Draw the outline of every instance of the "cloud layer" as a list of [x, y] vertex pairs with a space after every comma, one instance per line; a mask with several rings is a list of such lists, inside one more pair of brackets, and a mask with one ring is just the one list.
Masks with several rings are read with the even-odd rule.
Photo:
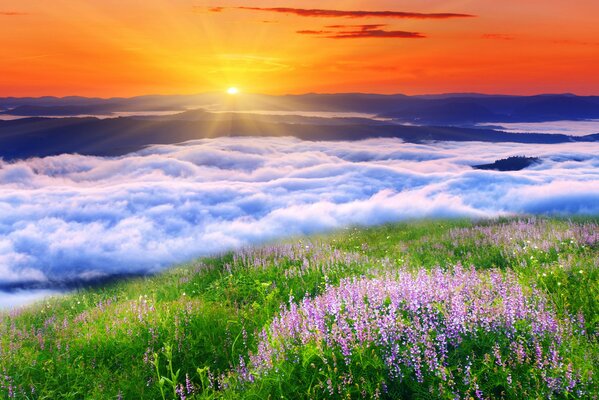
[[[411, 218], [464, 216], [483, 217], [514, 213], [554, 213], [577, 214], [599, 213], [599, 144], [534, 145], [467, 143], [407, 144], [395, 139], [376, 139], [358, 142], [307, 142], [289, 138], [221, 138], [189, 142], [179, 145], [156, 146], [121, 157], [113, 158], [66, 155], [0, 164], [0, 288], [25, 283], [99, 278], [107, 275], [152, 272], [174, 263], [240, 246], [297, 234], [317, 232], [353, 224], [374, 224]], [[489, 163], [511, 155], [541, 156], [543, 163], [517, 173], [473, 170], [470, 165]]]
[[18, 291], [4, 292], [0, 292], [0, 312], [34, 303], [48, 297], [59, 295], [62, 293], [58, 291], [48, 290], [16, 290]]

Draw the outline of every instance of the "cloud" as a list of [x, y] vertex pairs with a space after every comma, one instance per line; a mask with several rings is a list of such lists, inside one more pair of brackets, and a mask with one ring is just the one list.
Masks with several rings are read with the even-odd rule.
[[[453, 143], [408, 144], [396, 139], [374, 139], [356, 142], [309, 142], [291, 138], [242, 138], [228, 137], [193, 141], [177, 145], [154, 146], [120, 157], [106, 158], [70, 154], [12, 162], [0, 162], [0, 290], [13, 287], [55, 288], [66, 282], [118, 275], [155, 272], [171, 264], [245, 245], [259, 243], [290, 235], [319, 232], [352, 224], [368, 225], [424, 217], [488, 217], [518, 213], [599, 214], [599, 143], [574, 143], [530, 146], [525, 144]], [[522, 171], [504, 172], [474, 170], [470, 166], [521, 154], [542, 157], [543, 163]]]
[[[335, 29], [341, 29], [339, 30], [301, 30], [297, 31], [298, 34], [311, 35], [316, 35], [323, 38], [342, 39], [369, 38], [424, 38], [425, 36], [420, 33], [415, 32], [397, 31], [390, 31], [378, 28], [388, 26], [383, 24], [371, 24], [367, 25], [333, 25], [327, 26], [324, 28]], [[345, 30], [349, 28], [352, 30]]]
[[22, 16], [27, 15], [29, 14], [24, 12], [10, 11], [0, 11], [0, 16]]
[[599, 46], [599, 42], [588, 41], [582, 40], [560, 39], [558, 40], [551, 40], [550, 42], [554, 44], [569, 45], [592, 46]]
[[292, 14], [304, 17], [323, 17], [330, 18], [334, 17], [357, 18], [381, 18], [404, 19], [438, 19], [461, 18], [474, 17], [474, 15], [458, 13], [423, 13], [411, 12], [389, 11], [374, 11], [352, 10], [341, 10], [311, 9], [278, 7], [271, 8], [261, 7], [249, 7], [234, 7], [237, 9], [256, 11], [281, 13], [288, 14]]
[[54, 295], [59, 295], [60, 291], [46, 290], [17, 290], [8, 292], [0, 291], [0, 312], [4, 309], [9, 309], [26, 305]]
[[335, 33], [333, 32], [335, 31], [319, 30], [299, 30], [295, 32], [299, 34], [312, 35], [327, 35]]
[[[437, 19], [464, 18], [475, 17], [474, 15], [457, 13], [426, 13], [391, 11], [338, 10], [322, 9], [312, 9], [281, 7], [254, 7], [242, 6], [240, 7], [228, 7], [236, 9], [254, 11], [289, 14], [305, 17], [344, 18], [378, 18], [401, 19]], [[330, 25], [320, 30], [299, 30], [295, 32], [304, 35], [312, 35], [324, 38], [337, 39], [385, 38], [426, 38], [422, 33], [409, 31], [381, 29], [388, 25], [382, 24], [370, 24], [368, 25]], [[211, 12], [223, 12], [227, 7], [217, 7], [209, 8], [195, 7], [195, 9], [203, 11], [207, 10]]]
[[425, 38], [426, 36], [416, 32], [396, 31], [374, 30], [363, 30], [361, 31], [348, 31], [340, 32], [325, 36], [326, 38], [337, 39], [345, 39], [368, 38]]
[[329, 25], [325, 26], [325, 28], [332, 29], [342, 29], [355, 28], [359, 28], [363, 30], [376, 29], [383, 28], [389, 25], [385, 24], [363, 24], [353, 25], [349, 24], [351, 25]]
[[515, 38], [513, 35], [497, 33], [489, 33], [481, 35], [483, 36], [481, 37], [485, 39], [504, 40], [514, 40]]

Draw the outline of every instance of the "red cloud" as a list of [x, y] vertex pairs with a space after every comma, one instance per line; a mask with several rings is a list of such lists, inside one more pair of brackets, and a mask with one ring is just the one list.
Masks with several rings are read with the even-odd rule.
[[0, 16], [19, 16], [26, 15], [28, 14], [23, 12], [9, 11], [0, 11]]
[[485, 39], [508, 40], [514, 40], [514, 36], [508, 34], [490, 33], [488, 34], [484, 34], [481, 36]]
[[295, 32], [299, 34], [314, 35], [319, 35], [335, 33], [333, 31], [319, 30], [300, 30]]
[[363, 25], [329, 25], [324, 27], [326, 28], [337, 29], [356, 28], [360, 28], [364, 30], [373, 29], [378, 29], [387, 26], [386, 24], [367, 24]]
[[354, 31], [340, 32], [329, 35], [324, 37], [328, 38], [337, 39], [370, 38], [423, 38], [427, 37], [417, 32], [397, 31], [375, 30], [360, 30], [358, 31]]
[[379, 29], [387, 25], [332, 25], [324, 27], [326, 28], [340, 29], [347, 28], [358, 28], [351, 30], [342, 30], [338, 31], [324, 30], [302, 30], [296, 32], [300, 34], [315, 35], [325, 38], [338, 39], [374, 38], [424, 38], [425, 36], [417, 32], [413, 32]]
[[474, 15], [453, 13], [422, 13], [410, 12], [388, 11], [373, 11], [351, 10], [336, 10], [314, 9], [289, 8], [283, 7], [270, 8], [258, 7], [236, 7], [237, 9], [293, 14], [305, 17], [335, 17], [358, 18], [371, 18], [375, 17], [384, 18], [422, 19], [442, 19], [466, 17], [474, 17]]

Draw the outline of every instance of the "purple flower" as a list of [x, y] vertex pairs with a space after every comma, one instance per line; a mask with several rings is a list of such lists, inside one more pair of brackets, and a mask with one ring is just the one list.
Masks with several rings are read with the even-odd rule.
[[[556, 345], [562, 342], [565, 335], [573, 335], [570, 321], [559, 321], [539, 291], [525, 292], [519, 284], [516, 275], [510, 272], [503, 274], [494, 270], [482, 272], [456, 265], [451, 272], [436, 269], [414, 273], [402, 270], [373, 279], [348, 278], [341, 280], [338, 287], [328, 286], [322, 294], [314, 298], [306, 297], [297, 304], [291, 297], [290, 302], [260, 335], [257, 352], [250, 355], [250, 362], [247, 366], [240, 360], [240, 377], [268, 374], [275, 365], [297, 354], [306, 344], [313, 343], [326, 361], [326, 349], [338, 350], [344, 359], [336, 362], [351, 364], [355, 348], [374, 348], [384, 361], [391, 379], [412, 379], [420, 383], [432, 376], [441, 378], [442, 382], [453, 381], [457, 376], [447, 379], [449, 350], [458, 347], [464, 340], [490, 333], [503, 337], [510, 343], [505, 358], [498, 342], [484, 357], [489, 363], [493, 359], [497, 366], [533, 363], [549, 377], [561, 375], [564, 366]], [[483, 395], [471, 375], [472, 359], [458, 365], [465, 386], [476, 385], [472, 389], [479, 399]], [[566, 388], [547, 379], [547, 386], [557, 393]], [[327, 382], [328, 391], [336, 388]], [[547, 348], [545, 343], [555, 343]]]

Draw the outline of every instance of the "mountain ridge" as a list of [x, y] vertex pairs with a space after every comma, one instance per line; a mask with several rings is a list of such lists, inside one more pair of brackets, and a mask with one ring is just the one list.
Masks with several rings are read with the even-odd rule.
[[51, 118], [37, 117], [0, 121], [0, 157], [9, 160], [72, 153], [100, 156], [117, 156], [142, 149], [151, 144], [174, 144], [191, 140], [227, 136], [289, 136], [312, 141], [362, 140], [372, 138], [396, 138], [411, 142], [442, 141], [472, 141], [495, 142], [536, 143], [599, 142], [599, 134], [583, 136], [571, 136], [559, 134], [511, 133], [490, 129], [436, 125], [409, 126], [357, 118], [323, 118], [292, 116], [293, 123], [284, 122], [290, 117], [233, 113], [212, 113], [200, 110], [165, 116], [141, 117], [124, 117], [100, 119], [94, 117], [76, 118]]

